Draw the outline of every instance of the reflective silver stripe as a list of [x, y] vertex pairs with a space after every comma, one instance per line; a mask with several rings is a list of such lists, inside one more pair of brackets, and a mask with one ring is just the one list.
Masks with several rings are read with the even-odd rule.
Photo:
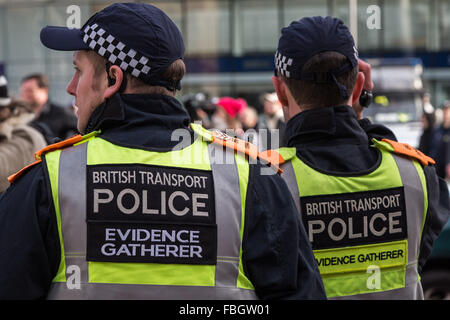
[[[63, 239], [65, 256], [66, 270], [70, 271], [70, 266], [75, 266], [80, 268], [80, 281], [82, 286], [89, 282], [88, 277], [88, 264], [85, 258], [86, 254], [86, 225], [85, 221], [86, 211], [86, 174], [87, 142], [74, 147], [62, 150], [59, 163], [59, 177], [58, 181], [60, 213], [61, 219], [61, 230], [63, 230]], [[71, 275], [66, 273], [67, 278]], [[83, 291], [81, 290], [71, 290], [74, 291]]]
[[[66, 275], [69, 283], [71, 275], [68, 266], [77, 266], [81, 272], [81, 289], [68, 288], [67, 283], [57, 282], [53, 283], [47, 299], [111, 299], [116, 298], [129, 299], [256, 299], [255, 291], [237, 288], [237, 281], [239, 273], [239, 261], [241, 242], [240, 234], [241, 218], [241, 200], [238, 170], [233, 151], [224, 152], [221, 148], [209, 143], [208, 148], [213, 176], [218, 236], [217, 261], [215, 277], [215, 287], [142, 285], [107, 284], [89, 283], [88, 264], [85, 257], [86, 245], [86, 183], [87, 143], [76, 146], [62, 151], [59, 162], [59, 174], [58, 185], [62, 235], [65, 251]], [[222, 162], [216, 158], [226, 157], [227, 162]]]
[[393, 155], [400, 173], [405, 192], [405, 201], [408, 214], [408, 230], [408, 238], [415, 239], [417, 241], [409, 241], [408, 246], [408, 253], [413, 253], [413, 255], [409, 254], [408, 261], [409, 263], [413, 263], [417, 258], [420, 248], [420, 241], [421, 229], [424, 216], [424, 192], [419, 175], [412, 161], [404, 158], [397, 155]]
[[[222, 146], [211, 143], [207, 145], [210, 158], [210, 165], [213, 172], [216, 215], [216, 220], [218, 231], [217, 251], [218, 259], [216, 267], [215, 281], [217, 286], [226, 286], [235, 287], [237, 282], [238, 274], [240, 245], [241, 207], [241, 202], [238, 170], [233, 151], [224, 151]], [[217, 214], [219, 211], [227, 214]]]
[[144, 299], [153, 300], [218, 300], [251, 300], [255, 299], [255, 295], [254, 291], [245, 289], [225, 287], [186, 286], [139, 285], [119, 284], [111, 284], [93, 283], [89, 284], [88, 290], [67, 290], [65, 283], [53, 283], [50, 290], [51, 294], [46, 298], [51, 299], [58, 299], [73, 300], [78, 299], [101, 300], [110, 300], [119, 298], [123, 300], [131, 299], [134, 300]]
[[425, 201], [424, 197], [425, 193], [423, 189], [421, 180], [412, 160], [393, 154], [395, 160], [401, 176], [402, 182], [404, 187], [407, 216], [408, 248], [408, 264], [406, 272], [406, 286], [403, 290], [399, 289], [398, 298], [405, 299], [413, 294], [416, 299], [423, 299], [423, 291], [418, 276], [418, 256], [420, 251], [421, 229], [425, 217], [424, 208]]
[[299, 191], [297, 181], [292, 163], [291, 161], [288, 161], [281, 165], [281, 169], [284, 171], [281, 174], [281, 176], [287, 184], [298, 211], [299, 213], [301, 208], [300, 203]]

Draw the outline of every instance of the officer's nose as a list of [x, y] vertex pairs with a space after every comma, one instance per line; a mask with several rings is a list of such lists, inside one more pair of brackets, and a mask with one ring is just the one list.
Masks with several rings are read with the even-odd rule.
[[66, 92], [71, 95], [74, 96], [75, 96], [77, 83], [77, 77], [75, 74], [72, 79], [68, 85], [66, 89]]

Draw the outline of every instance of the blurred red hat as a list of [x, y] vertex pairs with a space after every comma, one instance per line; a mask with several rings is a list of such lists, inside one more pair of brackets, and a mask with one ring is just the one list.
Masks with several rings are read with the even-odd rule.
[[217, 105], [221, 106], [226, 112], [229, 116], [233, 118], [247, 107], [247, 104], [245, 100], [241, 98], [236, 99], [229, 97], [223, 97], [218, 100]]

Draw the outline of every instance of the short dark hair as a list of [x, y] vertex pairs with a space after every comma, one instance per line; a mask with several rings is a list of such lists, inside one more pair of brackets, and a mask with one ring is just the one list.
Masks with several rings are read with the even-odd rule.
[[39, 88], [44, 88], [48, 89], [49, 87], [49, 82], [48, 77], [43, 74], [39, 73], [35, 73], [28, 75], [22, 79], [21, 83], [24, 83], [25, 81], [32, 80], [36, 80]]
[[[336, 84], [334, 83], [315, 83], [310, 81], [291, 79], [282, 77], [298, 105], [308, 109], [312, 108], [329, 107], [335, 106], [347, 103], [342, 97]], [[337, 69], [343, 66], [348, 60], [343, 54], [333, 51], [327, 51], [316, 54], [307, 61], [303, 68], [302, 72], [308, 73], [319, 72], [325, 72]], [[358, 71], [357, 66], [335, 78], [345, 87], [350, 96], [356, 82]]]
[[169, 92], [175, 95], [177, 83], [182, 80], [186, 72], [185, 62], [181, 59], [178, 59], [173, 62], [165, 71], [162, 76], [163, 79], [168, 81], [172, 83], [173, 91], [168, 90], [166, 87], [149, 85], [137, 78], [133, 76], [128, 73], [126, 73], [128, 84], [130, 88], [137, 90], [143, 93], [154, 93], [165, 94]]
[[[175, 95], [176, 91], [177, 83], [182, 80], [186, 72], [186, 67], [184, 61], [181, 59], [177, 59], [166, 69], [162, 75], [162, 78], [172, 83], [174, 91], [170, 91], [167, 87], [150, 85], [126, 72], [123, 72], [126, 78], [127, 88], [133, 90], [137, 93], [164, 94], [171, 94]], [[105, 71], [107, 72], [112, 65], [107, 59], [101, 56], [94, 51], [90, 50], [86, 50], [89, 54], [93, 53], [91, 54], [100, 61], [92, 61], [94, 65], [94, 71], [96, 76], [102, 75]]]

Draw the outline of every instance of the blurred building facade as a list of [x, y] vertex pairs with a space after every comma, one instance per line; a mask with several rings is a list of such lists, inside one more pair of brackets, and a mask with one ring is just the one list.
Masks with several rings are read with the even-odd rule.
[[[341, 18], [348, 26], [351, 22], [350, 7], [351, 0], [157, 0], [149, 2], [165, 11], [179, 27], [184, 36], [186, 47], [186, 61], [188, 74], [183, 82], [183, 93], [203, 91], [213, 95], [249, 95], [272, 90], [271, 77], [273, 73], [273, 56], [282, 27], [305, 16], [320, 15], [331, 15]], [[450, 98], [450, 17], [450, 0], [353, 0], [357, 5], [357, 41], [361, 58], [388, 57], [418, 57], [423, 61], [425, 89], [430, 92], [432, 102], [436, 105]], [[67, 11], [70, 4], [80, 7], [81, 25], [95, 12], [112, 3], [112, 1], [82, 0], [60, 1], [27, 0], [0, 0], [0, 66], [9, 78], [12, 93], [16, 94], [22, 77], [33, 72], [42, 72], [48, 75], [51, 81], [51, 97], [58, 103], [69, 104], [71, 100], [65, 89], [73, 74], [72, 53], [48, 50], [41, 45], [38, 34], [44, 25], [66, 25], [71, 13]], [[368, 27], [368, 19], [373, 18], [369, 7], [374, 5], [380, 9], [380, 26], [374, 29]]]

